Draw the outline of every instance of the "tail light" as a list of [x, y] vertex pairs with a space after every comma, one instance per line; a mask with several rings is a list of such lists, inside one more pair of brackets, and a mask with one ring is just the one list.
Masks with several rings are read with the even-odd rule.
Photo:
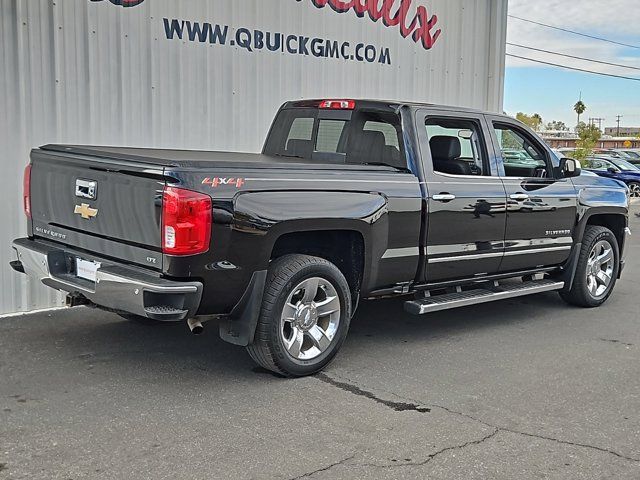
[[31, 173], [31, 169], [32, 165], [30, 164], [26, 166], [24, 171], [23, 184], [23, 206], [26, 216], [30, 219], [32, 218], [31, 203], [30, 193]]
[[162, 215], [162, 252], [169, 255], [193, 255], [203, 253], [209, 250], [212, 219], [212, 206], [211, 199], [208, 195], [176, 187], [166, 186], [163, 192]]
[[325, 100], [320, 103], [318, 109], [342, 110], [355, 110], [355, 100], [347, 100], [343, 99], [341, 100]]

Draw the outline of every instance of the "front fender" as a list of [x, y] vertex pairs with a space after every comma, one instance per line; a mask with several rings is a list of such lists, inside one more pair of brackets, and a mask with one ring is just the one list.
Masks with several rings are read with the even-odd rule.
[[629, 201], [626, 190], [615, 186], [609, 187], [593, 187], [579, 188], [578, 193], [577, 227], [574, 234], [574, 239], [581, 241], [587, 224], [589, 223], [589, 219], [595, 215], [619, 215], [628, 218], [629, 206]]

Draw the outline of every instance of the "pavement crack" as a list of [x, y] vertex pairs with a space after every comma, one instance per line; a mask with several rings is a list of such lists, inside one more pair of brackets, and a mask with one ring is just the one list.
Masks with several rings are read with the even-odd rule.
[[451, 451], [464, 449], [471, 446], [478, 445], [494, 437], [500, 433], [501, 429], [495, 428], [492, 432], [478, 439], [469, 441], [461, 444], [443, 448], [427, 456], [424, 460], [417, 462], [398, 463], [381, 465], [379, 464], [359, 464], [356, 466], [363, 467], [386, 468], [417, 467], [426, 465], [432, 461], [438, 456]]
[[414, 403], [402, 402], [398, 402], [382, 399], [377, 396], [372, 392], [364, 390], [352, 383], [343, 382], [335, 379], [323, 373], [318, 373], [316, 378], [323, 382], [355, 395], [367, 398], [387, 407], [399, 412], [410, 411], [415, 411], [421, 413], [429, 413], [432, 409], [425, 407], [421, 407]]
[[640, 459], [624, 455], [613, 450], [584, 443], [568, 441], [548, 436], [526, 432], [491, 424], [476, 417], [439, 405], [432, 404], [432, 407], [441, 409], [452, 414], [461, 416], [492, 428], [496, 428], [500, 431], [548, 441], [577, 447], [586, 448], [610, 454], [629, 461], [636, 462], [640, 462]]
[[550, 441], [561, 444], [595, 450], [604, 453], [610, 454], [622, 459], [633, 462], [640, 463], [640, 458], [636, 458], [624, 455], [613, 450], [588, 444], [559, 439], [543, 435], [524, 432], [502, 427], [498, 429], [504, 432]]
[[308, 478], [318, 473], [325, 472], [335, 467], [343, 464], [355, 458], [356, 454], [355, 453], [339, 461], [333, 463], [329, 465], [307, 473], [292, 478], [289, 480], [298, 480], [304, 478]]
[[634, 346], [633, 344], [624, 342], [620, 340], [616, 339], [614, 339], [600, 338], [601, 341], [610, 343], [619, 344], [628, 347]]
[[[471, 415], [437, 404], [430, 403], [430, 408], [423, 408], [429, 412], [433, 408], [441, 409], [453, 415], [457, 415], [496, 430], [490, 437], [500, 432], [509, 433], [553, 442], [576, 447], [589, 449], [612, 455], [624, 460], [640, 463], [640, 459], [623, 454], [612, 449], [597, 446], [579, 442], [574, 442], [553, 437], [521, 431], [493, 424]], [[409, 401], [414, 403], [408, 403], [390, 402], [378, 399], [374, 394], [363, 389], [357, 386], [350, 380], [351, 383], [338, 381], [322, 373], [315, 376], [321, 380], [355, 394], [362, 395], [384, 404], [417, 405], [415, 400], [401, 396], [393, 392], [386, 392], [398, 398]], [[411, 462], [397, 465], [412, 465]]]

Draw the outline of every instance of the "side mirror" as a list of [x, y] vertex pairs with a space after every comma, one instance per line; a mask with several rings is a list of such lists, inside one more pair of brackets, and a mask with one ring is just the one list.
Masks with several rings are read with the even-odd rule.
[[607, 170], [608, 172], [613, 174], [620, 173], [620, 170], [614, 167], [611, 167], [607, 168]]
[[581, 172], [581, 165], [579, 161], [574, 159], [568, 158], [562, 158], [560, 161], [560, 170], [565, 178], [576, 177], [580, 176]]

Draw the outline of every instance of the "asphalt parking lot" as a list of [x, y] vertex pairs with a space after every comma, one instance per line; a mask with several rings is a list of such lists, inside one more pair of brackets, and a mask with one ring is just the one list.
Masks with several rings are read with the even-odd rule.
[[[639, 331], [640, 237], [634, 236], [630, 247], [628, 267], [611, 300], [601, 310], [570, 309], [554, 293], [417, 317], [404, 314], [399, 300], [363, 303], [341, 354], [325, 373], [312, 378], [284, 381], [254, 367], [244, 350], [221, 342], [214, 327], [200, 337], [191, 336], [183, 324], [154, 328], [133, 324], [107, 313], [81, 308], [0, 319], [0, 479], [214, 479], [256, 478], [367, 479], [432, 478], [436, 479], [539, 478], [576, 479], [640, 479], [640, 335]], [[640, 219], [633, 217], [632, 228], [640, 232]]]

